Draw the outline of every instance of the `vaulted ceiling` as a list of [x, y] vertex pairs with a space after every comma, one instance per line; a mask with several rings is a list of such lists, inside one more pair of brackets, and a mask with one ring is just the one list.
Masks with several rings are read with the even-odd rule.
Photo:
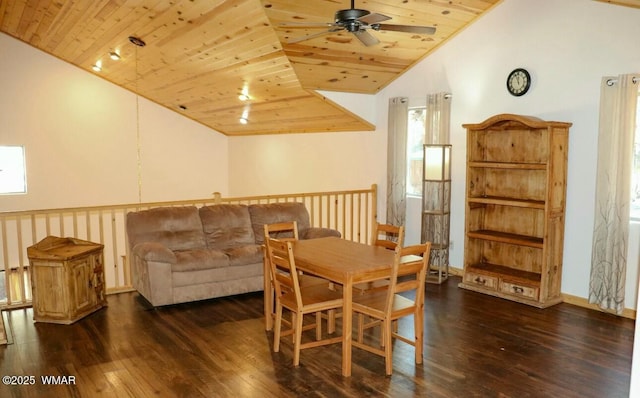
[[[502, 0], [361, 0], [355, 2], [355, 7], [392, 17], [385, 23], [436, 27], [434, 35], [386, 31], [368, 31], [381, 42], [367, 47], [351, 33], [344, 31], [328, 33], [291, 44], [291, 39], [319, 33], [329, 28], [291, 27], [292, 23], [310, 23], [333, 22], [335, 11], [351, 8], [348, 0], [51, 0], [0, 0], [0, 31], [209, 127], [229, 136], [299, 132], [359, 131], [373, 130], [374, 126], [316, 92], [320, 90], [375, 94]], [[147, 44], [143, 48], [132, 44], [129, 37], [139, 38]], [[109, 53], [118, 53], [120, 60], [112, 60]], [[637, 3], [637, 0], [621, 0], [617, 3]], [[95, 65], [101, 66], [100, 72], [92, 70]], [[246, 124], [239, 121], [244, 115]]]

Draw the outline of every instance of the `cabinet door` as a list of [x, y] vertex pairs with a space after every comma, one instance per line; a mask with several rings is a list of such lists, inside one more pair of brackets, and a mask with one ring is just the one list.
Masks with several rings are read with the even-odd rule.
[[95, 305], [105, 305], [105, 289], [104, 262], [103, 253], [99, 253], [91, 256], [92, 260], [92, 278], [93, 288], [91, 293], [94, 306]]
[[32, 271], [32, 281], [33, 303], [34, 316], [37, 320], [40, 317], [55, 318], [64, 318], [68, 316], [66, 293], [68, 287], [64, 284], [66, 272], [63, 264], [59, 262], [39, 261], [33, 261], [31, 265]]
[[85, 258], [74, 261], [70, 264], [71, 274], [72, 280], [70, 286], [72, 286], [72, 309], [76, 312], [80, 312], [91, 306], [91, 292], [92, 294], [91, 283], [93, 269], [90, 263], [90, 257], [85, 257]]

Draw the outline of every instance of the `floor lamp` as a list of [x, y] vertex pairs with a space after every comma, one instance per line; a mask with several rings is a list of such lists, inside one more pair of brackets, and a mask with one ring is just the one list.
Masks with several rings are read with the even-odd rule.
[[423, 178], [421, 242], [431, 242], [432, 246], [427, 277], [427, 282], [441, 284], [448, 278], [449, 254], [450, 240], [449, 242], [451, 198], [451, 152], [452, 146], [448, 144], [424, 144], [423, 149]]

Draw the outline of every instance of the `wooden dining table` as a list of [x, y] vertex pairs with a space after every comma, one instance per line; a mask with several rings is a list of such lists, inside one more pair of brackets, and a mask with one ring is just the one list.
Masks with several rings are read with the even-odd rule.
[[[342, 347], [342, 376], [351, 376], [351, 355], [352, 347], [351, 340], [353, 324], [352, 297], [353, 284], [378, 280], [390, 277], [395, 252], [384, 248], [355, 242], [335, 237], [312, 239], [292, 242], [293, 252], [297, 268], [305, 273], [316, 275], [343, 286]], [[273, 290], [268, 276], [269, 272], [265, 261], [265, 276], [264, 292], [266, 329], [271, 330], [273, 326], [272, 310], [273, 306]]]

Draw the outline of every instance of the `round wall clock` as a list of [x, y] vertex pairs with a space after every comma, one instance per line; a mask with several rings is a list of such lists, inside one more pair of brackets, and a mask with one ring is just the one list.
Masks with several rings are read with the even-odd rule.
[[531, 77], [529, 73], [526, 69], [521, 68], [517, 68], [512, 71], [508, 76], [506, 84], [509, 92], [511, 94], [514, 96], [521, 96], [527, 93], [530, 87], [531, 83]]

